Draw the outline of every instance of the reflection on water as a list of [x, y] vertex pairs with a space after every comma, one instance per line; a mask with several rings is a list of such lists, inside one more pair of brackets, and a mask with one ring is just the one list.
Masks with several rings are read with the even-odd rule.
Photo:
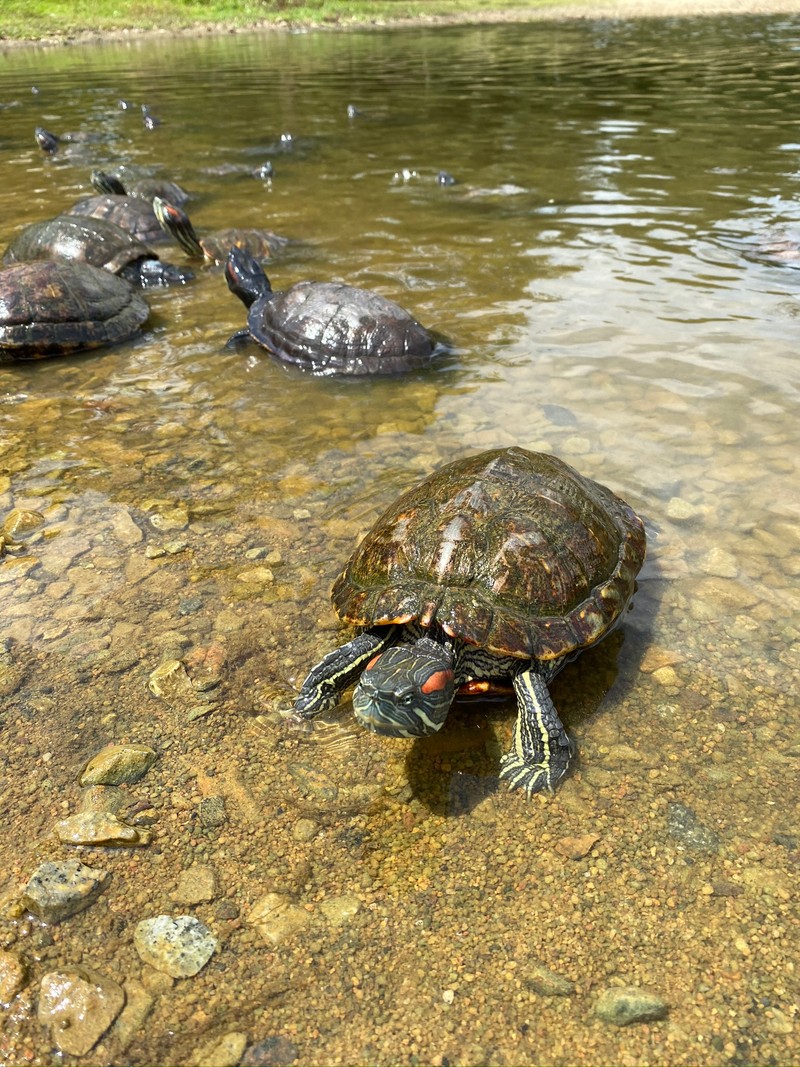
[[[453, 340], [455, 356], [430, 371], [391, 381], [317, 381], [284, 369], [257, 348], [224, 348], [245, 317], [218, 270], [199, 268], [192, 286], [148, 295], [153, 314], [141, 338], [106, 353], [0, 368], [0, 512], [8, 550], [0, 562], [3, 845], [1, 995], [8, 1003], [0, 1061], [51, 1063], [52, 1018], [40, 1017], [43, 975], [82, 964], [125, 986], [127, 1011], [82, 1054], [83, 1062], [416, 1063], [612, 1062], [761, 1063], [796, 1061], [798, 990], [792, 944], [799, 835], [794, 678], [798, 665], [797, 270], [763, 249], [800, 237], [800, 35], [794, 20], [738, 18], [229, 37], [9, 52], [0, 71], [0, 242], [88, 194], [92, 167], [165, 173], [193, 193], [188, 209], [199, 233], [234, 225], [267, 227], [291, 239], [268, 268], [276, 289], [308, 276], [374, 287]], [[508, 701], [461, 703], [438, 738], [421, 744], [367, 736], [340, 712], [311, 734], [289, 730], [282, 716], [303, 673], [339, 640], [327, 590], [355, 542], [399, 490], [465, 451], [512, 444], [552, 451], [624, 496], [647, 520], [650, 552], [626, 626], [560, 674], [552, 693], [581, 757], [557, 796], [524, 802], [493, 779], [513, 721]], [[139, 850], [60, 844], [53, 824], [91, 803], [77, 784], [82, 763], [111, 741], [150, 744], [160, 758], [139, 783], [122, 787], [155, 841]], [[141, 961], [133, 945], [135, 924], [158, 914], [196, 914], [219, 940], [216, 954], [196, 977], [176, 982]], [[58, 926], [42, 924], [19, 903], [20, 891], [40, 862], [75, 858], [113, 875], [98, 901]], [[619, 1029], [591, 1015], [602, 988], [647, 986], [670, 1004], [668, 1021]], [[34, 126], [93, 135], [45, 159], [33, 141]], [[281, 894], [285, 923], [251, 921], [266, 893]], [[163, 121], [145, 131], [141, 102]], [[186, 890], [201, 868], [211, 888]], [[252, 176], [269, 159], [273, 178]]]

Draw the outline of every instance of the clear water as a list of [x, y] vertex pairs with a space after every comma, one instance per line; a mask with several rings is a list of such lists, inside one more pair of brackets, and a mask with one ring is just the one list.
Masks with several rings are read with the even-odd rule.
[[[224, 348], [246, 317], [218, 271], [200, 268], [191, 287], [148, 295], [153, 314], [140, 338], [101, 354], [0, 367], [0, 520], [18, 508], [45, 518], [0, 561], [4, 943], [28, 963], [28, 982], [7, 1013], [3, 1062], [52, 1063], [51, 1038], [35, 1012], [44, 973], [81, 962], [116, 980], [147, 978], [154, 1004], [132, 1039], [110, 1029], [84, 1063], [186, 1063], [228, 1032], [244, 1034], [253, 1062], [352, 1063], [771, 1063], [797, 1058], [794, 877], [798, 858], [798, 334], [800, 259], [765, 260], [758, 251], [773, 240], [800, 240], [800, 29], [795, 19], [741, 17], [238, 36], [8, 51], [0, 68], [0, 242], [89, 193], [89, 170], [124, 165], [169, 175], [187, 188], [196, 229], [263, 225], [293, 239], [269, 268], [276, 289], [309, 276], [376, 288], [452, 339], [453, 355], [427, 372], [379, 382], [315, 380], [277, 364], [263, 351]], [[493, 785], [514, 713], [509, 702], [465, 704], [435, 743], [390, 742], [355, 731], [346, 710], [309, 736], [287, 733], [279, 713], [309, 666], [339, 639], [327, 591], [356, 540], [398, 492], [442, 463], [473, 450], [514, 444], [554, 452], [624, 496], [646, 519], [650, 552], [626, 626], [559, 676], [552, 692], [581, 757], [557, 796], [528, 802]], [[161, 758], [132, 794], [150, 805], [156, 841], [143, 850], [72, 849], [51, 835], [55, 820], [80, 808], [79, 767], [110, 740], [151, 743]], [[133, 928], [142, 917], [190, 910], [220, 936], [220, 950], [198, 976], [161, 990], [133, 951]], [[75, 856], [114, 873], [111, 887], [93, 907], [50, 931], [14, 904], [38, 862]], [[616, 1029], [592, 1017], [597, 991], [609, 985], [651, 986], [671, 1004], [666, 1022]], [[196, 673], [205, 648], [220, 667], [214, 710], [194, 719], [198, 694], [156, 698], [146, 683], [162, 659], [183, 658]], [[248, 921], [254, 902], [270, 890], [285, 893], [311, 918], [302, 932], [274, 949]], [[180, 871], [198, 861], [215, 867], [221, 886], [214, 900], [189, 906], [171, 899]], [[33, 142], [33, 126], [100, 135], [46, 159]], [[533, 977], [540, 964], [576, 983], [570, 997], [543, 996]], [[322, 906], [348, 894], [361, 910], [339, 927]], [[581, 860], [565, 859], [557, 843], [590, 833], [598, 838]], [[148, 104], [163, 123], [152, 132], [119, 99]], [[204, 798], [224, 799], [226, 822], [203, 822]], [[268, 185], [248, 172], [270, 157], [276, 174]], [[459, 180], [448, 188], [434, 181], [441, 168]]]

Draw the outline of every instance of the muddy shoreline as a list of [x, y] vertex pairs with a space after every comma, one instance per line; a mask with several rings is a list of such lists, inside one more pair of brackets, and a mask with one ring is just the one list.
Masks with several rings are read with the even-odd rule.
[[797, 0], [609, 0], [600, 3], [505, 9], [392, 19], [349, 19], [333, 22], [303, 22], [262, 20], [243, 25], [226, 22], [204, 22], [178, 27], [126, 28], [98, 31], [88, 27], [83, 31], [32, 39], [0, 39], [0, 50], [21, 47], [47, 47], [105, 43], [111, 41], [171, 36], [181, 37], [268, 32], [284, 32], [306, 29], [334, 31], [392, 27], [437, 26], [523, 22], [607, 19], [675, 18], [704, 17], [720, 15], [789, 15], [798, 13]]

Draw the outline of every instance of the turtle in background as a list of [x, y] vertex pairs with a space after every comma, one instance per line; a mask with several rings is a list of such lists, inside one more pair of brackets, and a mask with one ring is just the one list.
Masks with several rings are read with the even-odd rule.
[[270, 258], [273, 253], [285, 247], [289, 240], [268, 230], [253, 228], [229, 228], [198, 236], [188, 216], [181, 208], [157, 196], [152, 202], [155, 216], [164, 232], [181, 246], [190, 257], [201, 260], [210, 265], [225, 263], [232, 246], [245, 250], [252, 256], [259, 260]]
[[244, 249], [234, 246], [229, 251], [226, 272], [227, 287], [248, 307], [248, 329], [237, 334], [232, 341], [248, 336], [282, 361], [318, 375], [352, 375], [395, 374], [426, 366], [436, 353], [437, 345], [432, 335], [403, 308], [375, 292], [337, 283], [302, 281], [283, 291], [273, 292], [267, 276], [258, 261]]
[[87, 263], [119, 275], [130, 283], [145, 288], [162, 287], [174, 284], [185, 284], [195, 276], [190, 270], [161, 261], [154, 251], [126, 231], [105, 219], [65, 215], [34, 223], [24, 228], [4, 251], [3, 264], [48, 259]]
[[73, 353], [118, 343], [134, 336], [149, 314], [149, 307], [139, 292], [117, 275], [85, 263], [46, 260], [13, 264], [0, 270], [0, 363], [30, 360]]
[[488, 451], [451, 462], [407, 492], [385, 511], [354, 552], [332, 587], [333, 606], [342, 620], [357, 628], [356, 636], [324, 657], [305, 677], [293, 711], [303, 721], [337, 705], [345, 689], [354, 683], [353, 707], [357, 721], [373, 732], [392, 737], [422, 737], [441, 730], [458, 687], [511, 678], [518, 706], [512, 750], [501, 758], [500, 777], [529, 796], [543, 790], [553, 792], [568, 770], [574, 749], [549, 694], [548, 685], [565, 664], [606, 636], [622, 618], [635, 589], [635, 578], [645, 558], [645, 534], [642, 521], [622, 499], [554, 456], [515, 447]]
[[162, 230], [154, 213], [152, 204], [138, 197], [112, 194], [105, 194], [80, 199], [62, 214], [108, 220], [148, 245], [168, 242], [167, 238]]
[[90, 178], [92, 186], [100, 194], [127, 196], [143, 200], [152, 205], [153, 198], [157, 196], [179, 205], [188, 201], [190, 195], [176, 183], [170, 180], [151, 177], [128, 179], [100, 170], [92, 170]]

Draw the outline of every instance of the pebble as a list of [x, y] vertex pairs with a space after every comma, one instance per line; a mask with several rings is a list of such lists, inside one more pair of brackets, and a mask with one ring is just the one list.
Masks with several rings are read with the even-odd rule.
[[320, 911], [331, 924], [336, 926], [349, 923], [361, 908], [361, 902], [359, 898], [351, 893], [326, 899], [320, 905]]
[[42, 863], [32, 875], [22, 894], [22, 904], [45, 923], [57, 923], [89, 907], [99, 896], [108, 885], [111, 875], [106, 871], [94, 869], [73, 859], [62, 862], [50, 861]]
[[218, 881], [216, 871], [209, 865], [195, 863], [180, 874], [176, 889], [170, 894], [170, 898], [176, 903], [190, 905], [213, 901], [218, 895]]
[[155, 750], [145, 744], [109, 744], [87, 762], [79, 778], [80, 786], [99, 785], [120, 785], [124, 783], [132, 784], [140, 780], [158, 758]]
[[299, 1051], [295, 1045], [288, 1039], [282, 1036], [272, 1036], [261, 1040], [248, 1048], [240, 1060], [240, 1067], [287, 1067], [298, 1059]]
[[192, 1055], [191, 1062], [196, 1067], [237, 1067], [247, 1046], [248, 1034], [237, 1031], [233, 1031], [207, 1041], [196, 1049]]
[[338, 788], [331, 778], [315, 767], [306, 764], [292, 763], [287, 766], [288, 772], [301, 792], [305, 795], [329, 805], [335, 803], [338, 796]]
[[207, 827], [215, 828], [223, 825], [227, 822], [228, 818], [226, 810], [224, 797], [219, 795], [213, 795], [203, 798], [200, 803], [198, 810], [199, 817], [202, 824]]
[[642, 658], [640, 665], [640, 670], [644, 673], [652, 673], [664, 667], [673, 667], [684, 662], [685, 657], [679, 652], [654, 645], [648, 648]]
[[701, 851], [718, 852], [720, 845], [719, 835], [705, 826], [690, 807], [678, 802], [673, 802], [668, 805], [667, 820], [667, 827], [669, 834], [691, 849]]
[[129, 976], [125, 981], [123, 986], [126, 998], [124, 1008], [114, 1023], [113, 1035], [123, 1052], [141, 1030], [155, 1003], [155, 998], [138, 979]]
[[701, 513], [700, 509], [679, 497], [672, 497], [667, 503], [665, 511], [667, 517], [674, 522], [689, 522], [698, 517]]
[[645, 1022], [663, 1019], [668, 1014], [668, 1005], [662, 998], [655, 994], [634, 986], [608, 988], [600, 993], [594, 1009], [596, 1015], [604, 1021], [619, 1026], [625, 1026], [635, 1022]]
[[15, 953], [4, 949], [0, 949], [0, 1008], [7, 1008], [16, 995], [24, 988], [27, 978], [26, 968], [22, 959]]
[[740, 568], [734, 555], [721, 548], [713, 547], [698, 561], [698, 566], [701, 571], [708, 575], [725, 578], [735, 578], [739, 573]]
[[74, 845], [102, 845], [114, 847], [135, 847], [148, 845], [152, 839], [152, 832], [144, 828], [138, 828], [123, 822], [112, 813], [103, 811], [86, 811], [70, 816], [56, 823], [54, 829], [57, 836], [62, 843]]
[[318, 824], [314, 820], [307, 818], [299, 818], [292, 828], [292, 837], [299, 842], [306, 842], [311, 840], [315, 837], [319, 830]]
[[50, 972], [44, 975], [41, 981], [38, 1009], [38, 1019], [41, 1024], [49, 1027], [52, 1041], [60, 1051], [71, 1055], [82, 1056], [90, 1051], [121, 1012], [125, 1001], [125, 994], [121, 986], [90, 968], [74, 967], [67, 970]]
[[267, 893], [256, 901], [250, 912], [249, 921], [267, 941], [276, 947], [306, 927], [311, 922], [311, 917], [307, 911], [294, 903], [288, 896], [277, 893]]
[[664, 666], [652, 671], [652, 678], [660, 685], [664, 687], [676, 687], [680, 686], [680, 679], [677, 673], [672, 666]]
[[174, 917], [164, 914], [143, 920], [137, 924], [134, 935], [134, 945], [142, 961], [174, 978], [182, 978], [194, 976], [205, 966], [217, 948], [218, 941], [206, 925], [194, 916], [182, 915]]
[[542, 996], [568, 996], [574, 993], [575, 987], [573, 982], [551, 970], [537, 960], [525, 966], [524, 977], [528, 985], [533, 991]]
[[555, 849], [558, 853], [566, 858], [578, 860], [583, 858], [590, 853], [595, 844], [600, 840], [600, 835], [593, 833], [589, 833], [579, 836], [571, 836], [565, 837], [556, 842]]

